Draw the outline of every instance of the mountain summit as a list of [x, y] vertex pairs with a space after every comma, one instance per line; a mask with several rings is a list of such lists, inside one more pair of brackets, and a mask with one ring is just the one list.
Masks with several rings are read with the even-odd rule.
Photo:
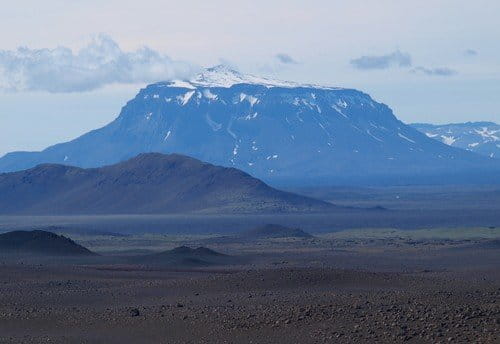
[[96, 167], [116, 163], [145, 152], [179, 153], [218, 165], [238, 168], [267, 181], [283, 181], [345, 183], [362, 181], [433, 182], [437, 181], [456, 182], [478, 178], [499, 178], [500, 163], [438, 142], [398, 120], [389, 107], [373, 100], [369, 95], [356, 90], [286, 82], [242, 74], [223, 66], [217, 66], [206, 70], [191, 81], [159, 82], [146, 87], [124, 106], [119, 116], [105, 127], [92, 131], [72, 141], [50, 147], [41, 152], [22, 152], [10, 153], [0, 159], [0, 171], [6, 172], [29, 168], [42, 163], [56, 163], [84, 167]]
[[260, 77], [248, 74], [243, 74], [225, 65], [217, 65], [217, 66], [209, 68], [191, 80], [183, 83], [180, 81], [175, 81], [171, 83], [166, 83], [170, 86], [180, 86], [196, 88], [199, 87], [219, 87], [228, 88], [238, 84], [259, 85], [269, 87], [278, 87], [293, 88], [302, 87], [328, 89], [341, 89], [336, 87], [327, 87], [319, 85], [309, 84], [301, 84], [293, 82]]

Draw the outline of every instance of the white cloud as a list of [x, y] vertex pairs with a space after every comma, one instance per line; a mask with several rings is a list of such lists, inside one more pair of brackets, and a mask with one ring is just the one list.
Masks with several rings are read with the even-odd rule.
[[279, 53], [274, 56], [280, 61], [278, 62], [280, 62], [284, 64], [297, 64], [297, 61], [289, 55], [285, 53]]
[[425, 75], [434, 76], [452, 76], [458, 74], [458, 72], [457, 71], [450, 68], [444, 67], [433, 68], [429, 68], [421, 66], [418, 66], [411, 70], [412, 73], [421, 73]]
[[468, 48], [469, 49], [465, 49], [463, 53], [465, 54], [463, 55], [470, 57], [478, 55], [478, 51], [474, 49]]
[[358, 58], [350, 60], [350, 62], [355, 68], [363, 70], [381, 69], [385, 69], [389, 68], [393, 66], [404, 67], [410, 67], [412, 64], [411, 57], [408, 53], [404, 53], [398, 50], [393, 52], [385, 55], [369, 56], [362, 56]]
[[186, 62], [172, 60], [171, 58], [159, 52], [146, 47], [130, 52], [123, 51], [113, 39], [105, 35], [98, 35], [86, 46], [76, 53], [66, 47], [58, 47], [54, 49], [32, 49], [25, 47], [21, 47], [14, 51], [0, 50], [0, 89], [11, 91], [45, 91], [56, 93], [90, 91], [111, 84], [149, 83], [163, 80], [186, 79], [194, 75], [199, 69], [195, 66]]

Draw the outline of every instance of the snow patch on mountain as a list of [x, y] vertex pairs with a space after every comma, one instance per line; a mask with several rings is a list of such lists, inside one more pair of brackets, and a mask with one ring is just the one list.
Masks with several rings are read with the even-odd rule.
[[344, 100], [340, 99], [337, 101], [337, 105], [345, 109], [345, 107], [346, 109], [348, 105]]
[[238, 84], [244, 84], [261, 85], [270, 88], [274, 87], [293, 88], [301, 87], [308, 88], [312, 88], [328, 90], [340, 90], [343, 88], [313, 84], [304, 84], [256, 76], [249, 74], [243, 74], [222, 64], [217, 66], [206, 69], [191, 80], [177, 80], [161, 83], [163, 86], [172, 87], [195, 89], [199, 87], [216, 87], [229, 88]]
[[164, 141], [165, 141], [170, 137], [171, 133], [170, 129], [166, 134], [163, 140]]
[[453, 143], [457, 140], [455, 137], [451, 136], [441, 135], [441, 136], [443, 143], [444, 143], [450, 146], [454, 144]]
[[368, 129], [367, 128], [366, 132], [369, 136], [376, 140], [380, 142], [384, 142], [383, 140], [379, 138], [372, 134], [370, 130]]
[[400, 133], [398, 133], [398, 136], [412, 143], [415, 143], [415, 141]]
[[240, 98], [240, 102], [242, 102], [246, 100], [250, 105], [252, 108], [257, 102], [258, 104], [259, 99], [258, 98], [251, 95], [248, 95], [244, 93], [240, 93], [239, 100]]
[[244, 119], [247, 120], [251, 120], [257, 118], [258, 114], [257, 112], [250, 114], [245, 116]]
[[167, 85], [160, 85], [160, 87], [163, 86], [165, 86], [179, 88], [196, 89], [197, 87], [190, 82], [188, 81], [179, 80], [175, 80], [167, 83], [169, 84]]
[[214, 101], [218, 99], [218, 97], [217, 95], [212, 93], [210, 90], [211, 89], [205, 89], [204, 91], [203, 89], [203, 94], [205, 98], [212, 100], [214, 100]]
[[228, 125], [226, 129], [227, 133], [234, 139], [237, 140], [237, 136], [236, 135], [232, 130], [233, 121], [231, 120]]
[[500, 130], [490, 130], [486, 127], [483, 127], [479, 129], [475, 129], [475, 132], [485, 139], [485, 140], [492, 141], [496, 141], [500, 140], [500, 138], [494, 134], [497, 134]]
[[440, 141], [448, 145], [459, 148], [471, 151], [491, 158], [496, 157], [500, 157], [500, 147], [497, 146], [497, 142], [500, 141], [500, 125], [492, 122], [469, 122], [465, 123], [456, 123], [440, 125], [424, 124], [416, 123], [411, 126], [424, 133], [429, 137]]
[[222, 124], [216, 122], [212, 119], [208, 113], [205, 116], [207, 122], [211, 128], [214, 132], [218, 131], [222, 128]]
[[179, 104], [183, 106], [187, 104], [193, 95], [194, 95], [195, 91], [189, 91], [184, 94], [185, 95], [180, 95], [175, 98], [178, 100]]
[[333, 104], [331, 106], [335, 111], [341, 115], [346, 118], [347, 118], [349, 117], [345, 114], [343, 112], [337, 105]]

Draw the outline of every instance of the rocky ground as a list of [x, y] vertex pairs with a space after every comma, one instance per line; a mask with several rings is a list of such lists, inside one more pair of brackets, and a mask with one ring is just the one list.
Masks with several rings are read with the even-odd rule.
[[0, 343], [290, 343], [390, 343], [498, 343], [500, 339], [500, 276], [497, 270], [474, 274], [425, 272], [405, 274], [338, 270], [326, 268], [297, 269], [289, 268], [231, 271], [180, 272], [135, 270], [131, 267], [112, 268], [106, 267], [75, 267], [55, 268], [35, 266], [1, 266], [2, 281], [0, 288]]
[[[65, 260], [0, 260], [0, 343], [500, 343], [500, 252], [498, 248], [482, 249], [484, 239], [430, 239], [401, 237], [399, 232], [394, 238], [369, 237], [365, 232], [361, 239], [355, 235], [296, 240], [264, 241], [228, 246], [214, 244], [215, 249], [233, 255], [240, 254], [245, 264], [206, 267], [152, 266], [118, 263], [106, 259], [81, 262]], [[128, 246], [122, 241], [120, 245], [127, 249], [143, 248], [145, 241], [135, 237]], [[110, 241], [92, 238], [84, 242], [95, 249], [104, 243], [108, 250]], [[194, 244], [204, 240], [183, 238], [183, 242]], [[178, 243], [164, 241], [162, 247]]]

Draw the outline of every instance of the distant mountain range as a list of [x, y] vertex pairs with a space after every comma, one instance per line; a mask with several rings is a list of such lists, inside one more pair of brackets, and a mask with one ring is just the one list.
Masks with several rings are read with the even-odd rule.
[[204, 240], [204, 242], [212, 244], [237, 243], [243, 244], [254, 241], [278, 239], [310, 239], [314, 238], [312, 235], [298, 228], [294, 228], [273, 224], [265, 224], [234, 235], [213, 237]]
[[237, 169], [216, 166], [191, 158], [174, 154], [144, 153], [130, 160], [106, 167], [89, 169], [53, 164], [45, 164], [23, 171], [0, 174], [0, 214], [156, 214], [190, 212], [221, 213], [265, 213], [288, 212], [328, 212], [337, 209], [333, 204], [277, 190]]
[[179, 153], [218, 165], [237, 168], [265, 181], [276, 183], [312, 183], [347, 184], [363, 182], [411, 183], [499, 181], [500, 162], [437, 142], [397, 119], [388, 106], [375, 101], [367, 94], [351, 89], [279, 81], [241, 74], [222, 65], [207, 70], [190, 81], [162, 82], [150, 85], [140, 91], [135, 98], [128, 102], [116, 119], [102, 128], [90, 132], [72, 141], [52, 146], [40, 152], [13, 152], [0, 158], [0, 171], [6, 172], [23, 170], [44, 163], [55, 163], [89, 168], [113, 164], [146, 152]]
[[465, 123], [457, 123], [439, 125], [420, 123], [411, 124], [411, 126], [425, 134], [429, 137], [435, 139], [448, 145], [470, 151], [492, 158], [500, 159], [500, 125], [492, 122], [467, 122]]
[[291, 228], [279, 225], [273, 224], [268, 224], [248, 230], [240, 235], [240, 236], [247, 239], [258, 239], [281, 238], [313, 238], [312, 235], [298, 228]]

